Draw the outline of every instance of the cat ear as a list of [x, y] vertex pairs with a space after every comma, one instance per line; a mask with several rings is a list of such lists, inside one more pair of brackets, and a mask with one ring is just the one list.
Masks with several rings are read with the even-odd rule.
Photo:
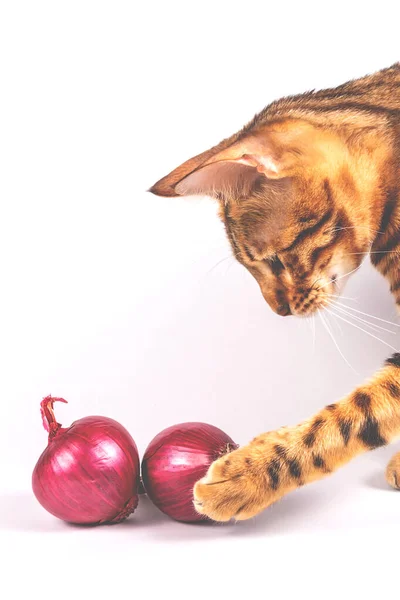
[[249, 193], [257, 181], [263, 178], [270, 179], [279, 179], [288, 177], [294, 174], [299, 164], [302, 150], [305, 146], [304, 133], [304, 127], [300, 126], [296, 129], [292, 124], [273, 128], [263, 127], [249, 134], [239, 133], [224, 141], [207, 151], [192, 158], [181, 165], [165, 177], [158, 181], [149, 191], [160, 196], [209, 195], [218, 198], [225, 195], [243, 196]]

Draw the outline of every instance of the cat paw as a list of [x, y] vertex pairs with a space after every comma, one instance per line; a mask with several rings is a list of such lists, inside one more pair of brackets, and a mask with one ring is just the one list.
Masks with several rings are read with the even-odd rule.
[[286, 492], [279, 484], [279, 466], [270, 453], [264, 451], [264, 445], [261, 450], [257, 445], [250, 445], [234, 451], [214, 462], [210, 467], [206, 476], [194, 486], [194, 504], [196, 511], [215, 521], [228, 521], [233, 518], [237, 520], [244, 520], [253, 517], [279, 498]]
[[386, 479], [390, 486], [397, 490], [400, 490], [400, 453], [398, 453], [390, 461], [386, 470]]

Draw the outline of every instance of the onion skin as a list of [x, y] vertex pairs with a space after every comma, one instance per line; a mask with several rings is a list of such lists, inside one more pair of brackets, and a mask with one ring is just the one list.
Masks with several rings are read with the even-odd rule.
[[204, 521], [205, 517], [196, 512], [193, 505], [193, 487], [198, 480], [205, 476], [211, 463], [215, 460], [238, 447], [228, 435], [218, 428], [208, 424], [195, 422], [190, 422], [169, 427], [158, 434], [151, 442], [145, 452], [142, 462], [142, 476], [143, 484], [147, 494], [154, 504], [163, 512], [174, 519], [183, 522], [195, 522]]
[[69, 428], [63, 428], [56, 422], [52, 408], [55, 400], [66, 402], [62, 399], [49, 397], [43, 400], [41, 407], [44, 424], [49, 433], [49, 443], [36, 464], [32, 477], [32, 488], [37, 499], [46, 510], [59, 519], [78, 524], [87, 524], [116, 523], [122, 521], [134, 511], [138, 503], [139, 471], [140, 467], [136, 444], [126, 429], [116, 421], [106, 417], [92, 416], [76, 420]]

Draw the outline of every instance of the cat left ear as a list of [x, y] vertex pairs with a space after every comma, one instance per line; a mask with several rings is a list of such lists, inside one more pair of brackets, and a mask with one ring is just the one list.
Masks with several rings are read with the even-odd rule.
[[294, 174], [300, 156], [299, 143], [295, 143], [300, 131], [287, 126], [283, 129], [260, 129], [256, 132], [245, 135], [239, 133], [224, 141], [207, 151], [192, 158], [181, 165], [168, 175], [157, 182], [149, 191], [160, 196], [210, 195], [218, 198], [227, 194], [233, 194], [239, 197], [249, 193], [257, 180], [264, 178], [269, 179], [280, 179]]

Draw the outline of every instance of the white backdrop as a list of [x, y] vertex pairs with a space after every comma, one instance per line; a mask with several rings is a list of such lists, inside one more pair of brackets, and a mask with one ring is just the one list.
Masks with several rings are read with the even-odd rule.
[[[12, 534], [12, 507], [22, 508], [17, 492], [29, 501], [31, 471], [47, 440], [39, 415], [39, 400], [48, 394], [64, 396], [70, 404], [57, 406], [57, 419], [65, 425], [82, 416], [99, 413], [117, 419], [129, 429], [142, 452], [153, 436], [165, 426], [189, 420], [208, 421], [222, 428], [241, 444], [264, 430], [295, 423], [342, 396], [378, 368], [391, 349], [342, 322], [342, 334], [332, 322], [337, 343], [357, 373], [346, 364], [321, 324], [317, 322], [315, 347], [309, 323], [293, 318], [282, 319], [271, 312], [250, 275], [233, 260], [211, 199], [162, 199], [145, 192], [153, 183], [183, 161], [236, 131], [267, 103], [280, 96], [336, 84], [392, 64], [399, 58], [397, 22], [391, 3], [380, 2], [373, 10], [363, 3], [333, 3], [329, 10], [319, 3], [215, 2], [188, 3], [115, 1], [23, 2], [12, 0], [0, 4], [0, 244], [1, 268], [0, 325], [0, 390], [2, 426], [0, 440], [0, 484], [6, 508], [3, 526]], [[345, 294], [359, 299], [359, 309], [393, 321], [395, 313], [387, 285], [368, 265], [350, 283]], [[395, 505], [381, 483], [382, 502], [376, 505], [376, 494], [368, 506], [369, 520], [380, 528], [382, 511], [400, 514], [400, 497]], [[343, 488], [358, 471], [354, 466], [313, 488], [326, 493]], [[360, 469], [379, 464], [378, 481], [390, 452], [385, 449], [357, 461]], [[285, 500], [291, 528], [305, 528], [300, 509], [290, 516], [290, 500]], [[340, 507], [342, 515], [358, 514], [344, 499]], [[327, 500], [313, 530], [319, 535]], [[181, 536], [185, 526], [177, 526], [168, 542]], [[361, 478], [354, 499], [362, 488], [367, 499], [368, 487]], [[52, 518], [39, 511], [44, 530]], [[387, 335], [383, 339], [395, 345], [398, 337]], [[312, 511], [307, 514], [313, 532]]]

